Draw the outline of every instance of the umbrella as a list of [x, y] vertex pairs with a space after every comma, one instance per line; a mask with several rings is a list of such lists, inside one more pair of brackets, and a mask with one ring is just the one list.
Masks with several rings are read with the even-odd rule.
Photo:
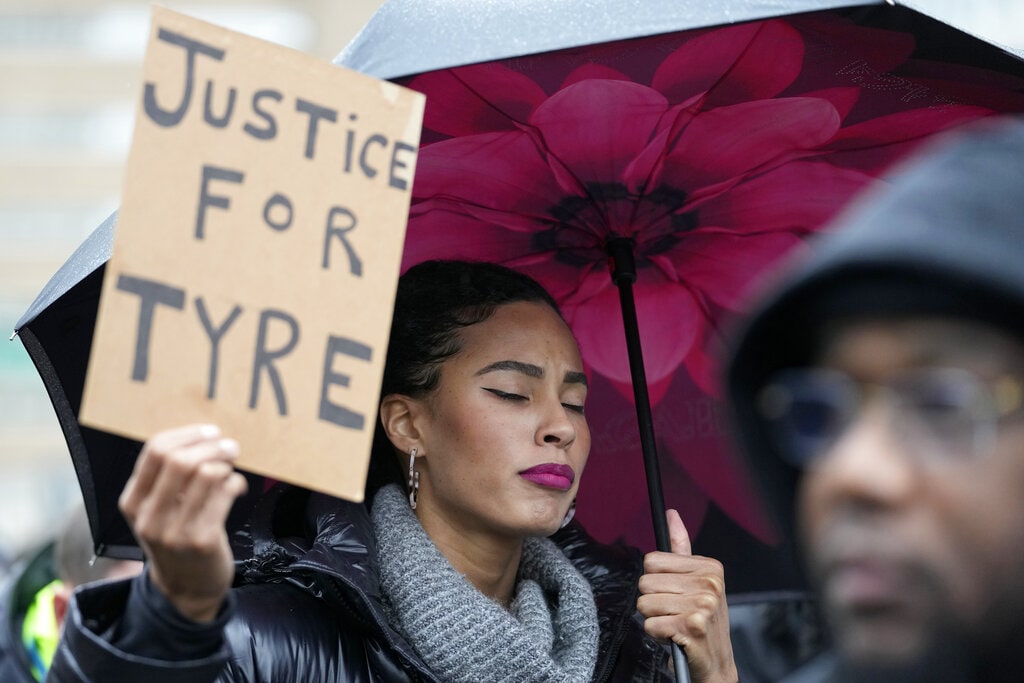
[[[338, 59], [338, 63], [429, 92], [427, 116], [407, 241], [406, 265], [432, 256], [490, 258], [533, 274], [558, 296], [582, 346], [593, 385], [588, 407], [596, 443], [579, 503], [579, 516], [596, 536], [651, 548], [651, 512], [644, 500], [645, 480], [657, 489], [660, 469], [667, 503], [682, 510], [698, 551], [724, 560], [731, 594], [802, 589], [802, 579], [726, 440], [714, 381], [713, 346], [757, 275], [826, 222], [853, 194], [882, 177], [889, 164], [938, 131], [997, 111], [1024, 111], [1020, 57], [906, 8], [808, 0], [681, 2], [674, 0], [500, 0], [402, 0], [387, 3]], [[136, 544], [116, 505], [141, 444], [77, 424], [78, 413], [102, 276], [112, 239], [113, 215], [72, 255], [18, 322], [15, 328], [44, 380], [71, 452], [100, 555], [139, 557]], [[618, 296], [606, 265], [609, 241], [622, 249], [617, 260], [627, 316], [634, 301], [639, 340], [630, 372]], [[575, 134], [618, 125], [605, 141], [611, 172], [585, 168], [595, 160], [563, 149]], [[583, 92], [597, 83], [620, 84], [630, 92], [581, 103], [575, 120], [557, 121], [559, 94]], [[237, 504], [228, 526], [239, 528], [264, 483], [254, 476], [248, 497]], [[662, 233], [634, 234], [620, 228], [645, 215], [666, 227]], [[530, 149], [545, 155], [537, 179], [517, 170]], [[606, 216], [604, 232], [562, 229], [593, 214]], [[510, 182], [515, 206], [486, 197], [497, 181]], [[484, 139], [492, 143], [486, 154], [446, 154], [459, 145], [481, 152]], [[638, 152], [638, 135], [667, 142]], [[540, 203], [530, 203], [547, 184], [560, 192]], [[639, 430], [650, 467], [640, 470]], [[687, 141], [682, 159], [663, 153]], [[694, 180], [679, 188], [668, 181], [681, 174]]]
[[428, 95], [402, 267], [433, 257], [493, 260], [533, 275], [555, 295], [581, 346], [591, 383], [588, 408], [594, 443], [576, 514], [600, 540], [622, 539], [642, 548], [669, 548], [662, 511], [666, 502], [681, 511], [699, 552], [724, 560], [731, 597], [803, 587], [789, 539], [781, 537], [729, 443], [721, 415], [715, 358], [722, 336], [766, 272], [786, 253], [807, 244], [854, 195], [884, 180], [887, 168], [932, 135], [983, 116], [1024, 109], [1022, 55], [976, 38], [908, 7], [877, 3], [806, 0], [697, 2], [389, 0], [335, 60], [338, 64], [397, 82]]
[[[105, 264], [111, 254], [117, 215], [115, 211], [102, 222], [73, 253], [44, 287], [16, 325], [15, 333], [22, 341], [43, 381], [67, 443], [82, 493], [91, 530], [98, 555], [122, 559], [143, 559], [142, 553], [117, 506], [118, 497], [129, 477], [142, 444], [122, 436], [83, 426], [77, 420], [84, 388], [86, 366], [90, 352]], [[241, 528], [264, 487], [263, 477], [245, 473], [251, 490], [236, 503], [229, 517], [229, 528]], [[235, 552], [238, 557], [248, 556], [249, 547], [235, 541]]]

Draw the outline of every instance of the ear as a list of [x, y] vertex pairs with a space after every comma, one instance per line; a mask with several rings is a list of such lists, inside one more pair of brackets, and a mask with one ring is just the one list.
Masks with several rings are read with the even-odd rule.
[[70, 600], [72, 589], [64, 584], [55, 591], [52, 602], [54, 613], [59, 630], [62, 627]]
[[383, 428], [392, 444], [403, 453], [409, 453], [412, 448], [417, 448], [421, 455], [425, 455], [423, 440], [424, 407], [421, 401], [399, 394], [390, 394], [382, 399], [380, 407], [380, 415]]

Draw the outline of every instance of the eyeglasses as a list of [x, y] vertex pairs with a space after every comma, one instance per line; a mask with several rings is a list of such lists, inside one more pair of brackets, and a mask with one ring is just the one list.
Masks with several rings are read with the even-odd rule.
[[854, 420], [868, 399], [876, 395], [887, 398], [893, 434], [918, 457], [927, 460], [962, 461], [986, 456], [993, 448], [999, 421], [1024, 407], [1024, 383], [1017, 377], [1005, 376], [993, 381], [984, 380], [972, 372], [961, 368], [918, 368], [900, 374], [881, 384], [860, 382], [844, 373], [822, 367], [780, 370], [758, 394], [758, 410], [768, 425], [783, 458], [795, 466], [805, 468], [835, 444]]

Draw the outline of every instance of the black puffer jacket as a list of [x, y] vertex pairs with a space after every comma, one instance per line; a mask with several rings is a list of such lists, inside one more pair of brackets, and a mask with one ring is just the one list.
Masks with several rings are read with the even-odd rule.
[[[79, 592], [70, 611], [65, 639], [57, 653], [48, 681], [144, 681], [150, 683], [221, 681], [276, 682], [437, 681], [409, 644], [387, 623], [378, 582], [371, 519], [363, 506], [292, 488], [279, 491], [256, 517], [247, 541], [252, 543], [252, 559], [239, 564], [234, 592], [235, 614], [225, 628], [225, 641], [214, 654], [187, 661], [157, 661], [121, 651], [114, 645], [117, 621], [123, 615], [131, 584], [125, 581]], [[661, 681], [668, 666], [666, 650], [643, 632], [642, 619], [635, 610], [642, 560], [637, 550], [598, 544], [574, 523], [553, 538], [591, 584], [598, 610], [601, 633], [594, 681]]]

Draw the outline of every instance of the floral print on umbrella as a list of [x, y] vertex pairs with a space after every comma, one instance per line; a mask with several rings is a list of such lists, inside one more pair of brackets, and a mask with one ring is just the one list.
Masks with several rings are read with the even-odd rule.
[[[745, 530], [768, 544], [777, 540], [749, 481], [723, 441], [720, 426], [705, 431], [675, 428], [697, 401], [712, 404], [717, 393], [715, 355], [725, 317], [737, 312], [765, 272], [829, 221], [852, 197], [877, 181], [888, 166], [935, 132], [992, 113], [996, 105], [975, 72], [946, 81], [911, 58], [914, 46], [910, 35], [855, 26], [835, 16], [818, 14], [599, 45], [427, 73], [403, 82], [428, 96], [403, 266], [431, 258], [467, 258], [500, 262], [533, 275], [554, 294], [579, 341], [589, 374], [599, 376], [600, 423], [592, 419], [595, 460], [623, 439], [603, 430], [618, 411], [631, 410], [632, 391], [618, 293], [609, 276], [606, 242], [616, 236], [633, 240], [638, 271], [635, 293], [647, 375], [670, 505], [675, 491], [685, 490], [684, 517], [694, 534], [710, 499]], [[592, 464], [581, 492], [581, 517], [600, 535], [604, 495], [622, 491], [622, 469], [639, 470], [639, 443], [634, 461], [620, 467]], [[650, 538], [642, 480], [635, 496], [621, 497], [614, 507], [615, 520], [639, 518], [627, 541]], [[918, 80], [893, 74], [902, 66], [930, 76]], [[961, 104], [964, 94], [986, 106]]]

